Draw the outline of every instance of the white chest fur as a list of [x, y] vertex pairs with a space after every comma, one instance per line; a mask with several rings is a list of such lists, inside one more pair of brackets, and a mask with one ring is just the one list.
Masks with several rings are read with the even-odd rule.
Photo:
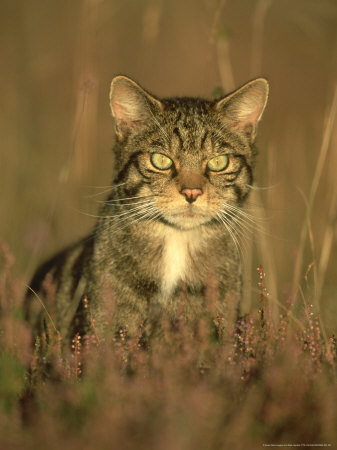
[[193, 230], [180, 231], [176, 230], [168, 230], [165, 240], [162, 263], [162, 279], [161, 294], [166, 298], [171, 295], [176, 288], [179, 282], [188, 280], [188, 272], [192, 269], [193, 260], [197, 251], [203, 243], [199, 231]]

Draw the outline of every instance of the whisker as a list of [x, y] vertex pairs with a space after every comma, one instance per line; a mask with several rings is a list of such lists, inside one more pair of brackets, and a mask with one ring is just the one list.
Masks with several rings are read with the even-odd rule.
[[[125, 223], [125, 221], [130, 219], [131, 218], [135, 218], [135, 220], [130, 221], [132, 222], [127, 222], [124, 226], [116, 228], [111, 234], [115, 234], [116, 232], [120, 231], [141, 220], [143, 220], [148, 217], [155, 213], [156, 214], [161, 215], [161, 214], [156, 208], [152, 207], [152, 208], [145, 212], [138, 211], [138, 212], [131, 215], [127, 217], [125, 217], [120, 220], [120, 224]], [[113, 223], [111, 225], [112, 228], [116, 223]]]
[[250, 223], [246, 223], [241, 217], [240, 219], [236, 217], [236, 216], [229, 212], [224, 210], [221, 210], [222, 213], [228, 218], [234, 221], [236, 224], [240, 229], [241, 230], [237, 230], [244, 236], [244, 232], [247, 231], [251, 233], [256, 230], [255, 229]]
[[[256, 222], [256, 221], [255, 217], [244, 213], [240, 210], [228, 208], [229, 209], [225, 208], [221, 210], [221, 211], [227, 214], [232, 218], [234, 219], [235, 217], [236, 222], [239, 223], [245, 224], [246, 228], [246, 229], [253, 230], [263, 230], [263, 228], [259, 226]], [[242, 213], [244, 214], [239, 214]]]
[[120, 217], [124, 217], [123, 218], [119, 220], [121, 222], [130, 218], [138, 215], [149, 210], [155, 209], [154, 204], [155, 203], [151, 203], [147, 205], [142, 205], [140, 206], [116, 215], [108, 217], [108, 218], [115, 219], [119, 219]]
[[227, 218], [228, 224], [231, 228], [233, 232], [234, 233], [235, 233], [240, 240], [241, 241], [239, 241], [242, 247], [242, 256], [244, 257], [247, 253], [247, 232], [242, 225], [237, 222], [235, 226], [233, 223], [229, 220], [234, 218], [230, 216], [228, 217]]
[[97, 201], [95, 202], [107, 205], [119, 206], [124, 207], [124, 206], [145, 204], [149, 202], [149, 200], [145, 200], [137, 201], [129, 203], [122, 203], [117, 205], [108, 200], [103, 200], [101, 201]]
[[231, 237], [233, 241], [237, 251], [240, 258], [241, 260], [242, 252], [239, 241], [235, 235], [234, 229], [232, 228], [230, 224], [227, 219], [219, 214], [221, 213], [217, 213], [217, 216], [222, 224], [223, 224]]
[[253, 190], [266, 190], [273, 189], [281, 184], [279, 183], [269, 186], [253, 186], [249, 184], [245, 184], [247, 187]]
[[126, 184], [126, 182], [122, 182], [124, 183], [114, 184], [100, 186], [94, 185], [84, 185], [83, 187], [87, 188], [96, 189], [104, 189], [106, 188], [113, 189]]
[[111, 187], [108, 188], [98, 193], [87, 195], [83, 197], [86, 198], [92, 198], [97, 197], [101, 195], [105, 194], [109, 192], [111, 192]]
[[221, 210], [222, 212], [227, 214], [236, 224], [246, 231], [252, 234], [255, 232], [259, 232], [266, 235], [268, 234], [266, 230], [258, 224], [252, 219], [248, 219], [244, 216], [239, 216], [236, 211], [226, 210], [228, 211]]
[[154, 196], [152, 193], [151, 195], [139, 196], [130, 197], [126, 197], [115, 199], [107, 200], [106, 203], [111, 204], [134, 199], [138, 199], [149, 198]]
[[140, 205], [134, 208], [132, 208], [119, 214], [112, 215], [110, 216], [106, 216], [106, 218], [118, 218], [126, 215], [131, 216], [133, 213], [138, 212], [147, 207], [151, 207], [156, 203], [152, 202], [148, 202], [150, 203], [144, 205]]
[[[133, 211], [136, 210], [143, 208], [147, 206], [146, 204], [142, 204], [142, 205], [137, 206], [134, 208], [132, 208], [129, 210], [119, 214], [105, 215], [96, 215], [84, 212], [85, 211], [78, 210], [74, 208], [75, 211], [81, 214], [89, 217], [106, 219], [110, 219], [128, 214]], [[154, 202], [151, 202], [147, 201], [147, 202], [149, 206], [154, 204]]]
[[86, 186], [87, 188], [98, 189], [103, 189], [103, 191], [94, 194], [86, 195], [85, 198], [91, 198], [99, 196], [111, 191], [113, 189], [115, 189], [121, 186], [127, 184], [125, 183], [126, 182], [115, 185], [99, 186]]
[[88, 217], [97, 218], [101, 218], [103, 217], [104, 219], [104, 216], [97, 215], [93, 214], [87, 213], [76, 208], [72, 208], [74, 211], [80, 214]]
[[146, 213], [142, 216], [138, 218], [132, 222], [131, 223], [131, 224], [139, 222], [141, 220], [148, 219], [151, 221], [153, 221], [153, 219], [161, 216], [161, 212], [157, 210], [158, 211], [154, 210], [155, 211], [150, 211]]
[[242, 209], [238, 207], [227, 203], [223, 203], [223, 205], [226, 210], [230, 210], [234, 212], [243, 217], [244, 217], [255, 225], [257, 220], [261, 221], [265, 221], [267, 219], [260, 217], [258, 217], [249, 213], [245, 210]]
[[245, 226], [247, 231], [251, 233], [258, 232], [266, 236], [275, 238], [275, 236], [268, 232], [260, 223], [262, 222], [266, 222], [266, 219], [264, 218], [254, 216], [248, 213], [244, 210], [233, 205], [223, 204], [225, 210], [221, 210], [222, 212], [226, 212], [232, 219], [236, 218], [235, 223], [241, 222], [241, 226]]
[[[139, 211], [136, 213], [131, 214], [127, 217], [120, 219], [119, 222], [114, 221], [109, 223], [109, 226], [105, 223], [98, 224], [97, 229], [96, 227], [95, 234], [101, 231], [105, 226], [107, 230], [111, 236], [122, 230], [139, 221], [143, 219], [143, 220], [148, 218], [152, 221], [161, 216], [161, 212], [152, 207], [146, 209], [148, 210], [143, 212]], [[135, 219], [130, 222], [130, 218], [135, 218]], [[112, 229], [111, 233], [108, 229]], [[118, 224], [117, 228], [113, 229]]]
[[[250, 197], [245, 204], [245, 206], [244, 210], [248, 212], [249, 211], [263, 211], [263, 212], [271, 210], [272, 211], [284, 211], [284, 209], [262, 205], [261, 202], [257, 202], [253, 201]], [[263, 218], [255, 215], [253, 216], [259, 219], [266, 219], [266, 220], [270, 217], [266, 217], [264, 216]]]

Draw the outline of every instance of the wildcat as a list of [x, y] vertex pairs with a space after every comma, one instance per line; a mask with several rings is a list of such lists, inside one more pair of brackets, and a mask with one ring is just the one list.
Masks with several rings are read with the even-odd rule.
[[[199, 98], [156, 98], [127, 76], [117, 76], [111, 81], [110, 104], [116, 128], [115, 161], [111, 190], [101, 210], [95, 227], [90, 235], [65, 249], [40, 267], [32, 280], [25, 302], [26, 317], [32, 324], [37, 334], [48, 328], [51, 321], [65, 342], [70, 342], [75, 333], [103, 335], [107, 328], [116, 332], [126, 327], [130, 335], [137, 335], [141, 324], [145, 336], [155, 335], [164, 316], [174, 321], [182, 304], [185, 320], [194, 320], [208, 312], [226, 319], [237, 306], [241, 296], [241, 271], [238, 235], [248, 217], [244, 207], [253, 179], [253, 171], [256, 154], [254, 143], [257, 127], [268, 98], [268, 82], [261, 77], [250, 82], [216, 102]], [[55, 285], [54, 295], [48, 294], [48, 285]]]

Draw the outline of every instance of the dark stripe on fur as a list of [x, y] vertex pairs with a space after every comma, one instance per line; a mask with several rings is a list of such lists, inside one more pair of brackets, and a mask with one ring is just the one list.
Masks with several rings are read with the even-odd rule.
[[253, 182], [253, 172], [252, 168], [247, 162], [246, 156], [244, 155], [238, 155], [241, 161], [241, 165], [240, 170], [241, 171], [243, 166], [245, 166], [247, 170], [249, 178], [249, 180], [248, 184], [252, 184]]
[[173, 132], [177, 137], [179, 141], [179, 150], [182, 150], [184, 146], [184, 143], [182, 137], [178, 128], [179, 127], [175, 127], [173, 131]]
[[114, 183], [117, 184], [125, 180], [126, 176], [131, 165], [134, 164], [135, 161], [142, 152], [139, 151], [132, 154], [128, 160], [118, 174]]
[[201, 140], [200, 147], [202, 149], [203, 149], [205, 142], [208, 136], [208, 131], [206, 130]]

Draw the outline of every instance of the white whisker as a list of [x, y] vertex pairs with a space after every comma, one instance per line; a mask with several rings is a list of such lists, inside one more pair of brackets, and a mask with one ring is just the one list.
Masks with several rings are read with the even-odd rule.
[[[160, 216], [162, 214], [154, 207], [152, 207], [147, 209], [147, 211], [139, 211], [130, 215], [131, 216], [125, 217], [123, 218], [119, 221], [119, 225], [123, 224], [123, 226], [119, 226], [110, 234], [114, 234], [128, 227], [133, 224], [145, 219], [149, 217], [151, 217], [151, 215], [156, 215]], [[111, 228], [118, 223], [114, 222], [114, 223], [110, 224], [110, 228]], [[136, 219], [134, 220], [129, 221], [131, 219]], [[127, 223], [125, 224], [126, 221], [128, 221]]]
[[237, 250], [239, 257], [243, 256], [239, 241], [238, 240], [235, 234], [236, 232], [236, 230], [232, 227], [227, 219], [219, 213], [217, 213], [217, 216], [222, 224], [223, 224], [231, 237]]
[[239, 226], [249, 232], [253, 234], [255, 232], [259, 232], [262, 234], [273, 237], [267, 232], [268, 231], [257, 222], [261, 222], [266, 220], [265, 218], [257, 217], [250, 214], [246, 211], [236, 206], [224, 203], [221, 212], [226, 214]]
[[264, 231], [262, 228], [257, 225], [255, 221], [251, 217], [247, 217], [243, 215], [238, 214], [238, 211], [229, 209], [228, 211], [226, 208], [222, 210], [221, 211], [227, 215], [239, 225], [247, 231], [251, 232], [258, 231]]
[[91, 198], [99, 196], [105, 194], [113, 189], [115, 189], [121, 186], [127, 184], [125, 183], [126, 182], [115, 185], [99, 186], [86, 186], [86, 187], [94, 189], [104, 189], [101, 192], [89, 195], [86, 195], [85, 198]]
[[111, 191], [111, 187], [108, 188], [98, 193], [87, 195], [83, 197], [85, 198], [90, 198], [99, 197], [99, 196], [107, 193]]
[[136, 205], [145, 204], [149, 202], [149, 200], [133, 201], [135, 202], [126, 203], [122, 203], [118, 204], [114, 203], [110, 203], [112, 202], [108, 200], [97, 201], [97, 203], [101, 203], [107, 205], [112, 205], [121, 207], [128, 206], [132, 206]]
[[247, 231], [252, 233], [254, 231], [254, 227], [250, 224], [248, 222], [248, 224], [241, 218], [237, 218], [236, 216], [225, 210], [221, 210], [221, 213], [225, 215], [227, 219], [234, 221], [238, 228], [240, 229], [236, 230], [243, 236], [245, 236], [245, 232], [247, 232]]
[[130, 209], [127, 211], [123, 211], [123, 212], [119, 214], [103, 215], [96, 215], [88, 213], [75, 209], [75, 211], [83, 215], [90, 217], [106, 219], [111, 219], [129, 214], [134, 211], [137, 210], [141, 209], [147, 206], [151, 206], [155, 203], [151, 201], [147, 201], [146, 204], [143, 204]]
[[106, 188], [113, 189], [126, 184], [126, 182], [122, 182], [124, 183], [116, 184], [115, 185], [113, 184], [100, 186], [94, 185], [84, 185], [83, 187], [87, 188], [96, 189], [104, 189]]
[[249, 184], [245, 184], [247, 187], [253, 190], [267, 190], [272, 189], [280, 185], [280, 183], [275, 184], [270, 186], [260, 186], [262, 187], [257, 186], [253, 186]]
[[104, 203], [111, 204], [116, 203], [124, 201], [136, 199], [140, 199], [149, 198], [154, 196], [152, 193], [151, 195], [139, 196], [130, 197], [126, 197], [115, 199], [108, 200]]
[[118, 218], [124, 216], [130, 216], [134, 213], [141, 211], [146, 208], [155, 205], [155, 202], [148, 202], [147, 204], [143, 204], [130, 209], [119, 214], [112, 215], [110, 216], [106, 216], [106, 218]]
[[223, 206], [227, 209], [232, 210], [236, 212], [237, 212], [242, 215], [251, 218], [253, 221], [255, 218], [256, 217], [241, 208], [237, 206], [227, 203], [223, 203]]
[[249, 213], [245, 210], [236, 206], [227, 203], [223, 203], [223, 207], [227, 210], [233, 211], [236, 215], [237, 214], [251, 222], [252, 222], [255, 226], [257, 221], [265, 221], [266, 219], [262, 217], [258, 217]]

